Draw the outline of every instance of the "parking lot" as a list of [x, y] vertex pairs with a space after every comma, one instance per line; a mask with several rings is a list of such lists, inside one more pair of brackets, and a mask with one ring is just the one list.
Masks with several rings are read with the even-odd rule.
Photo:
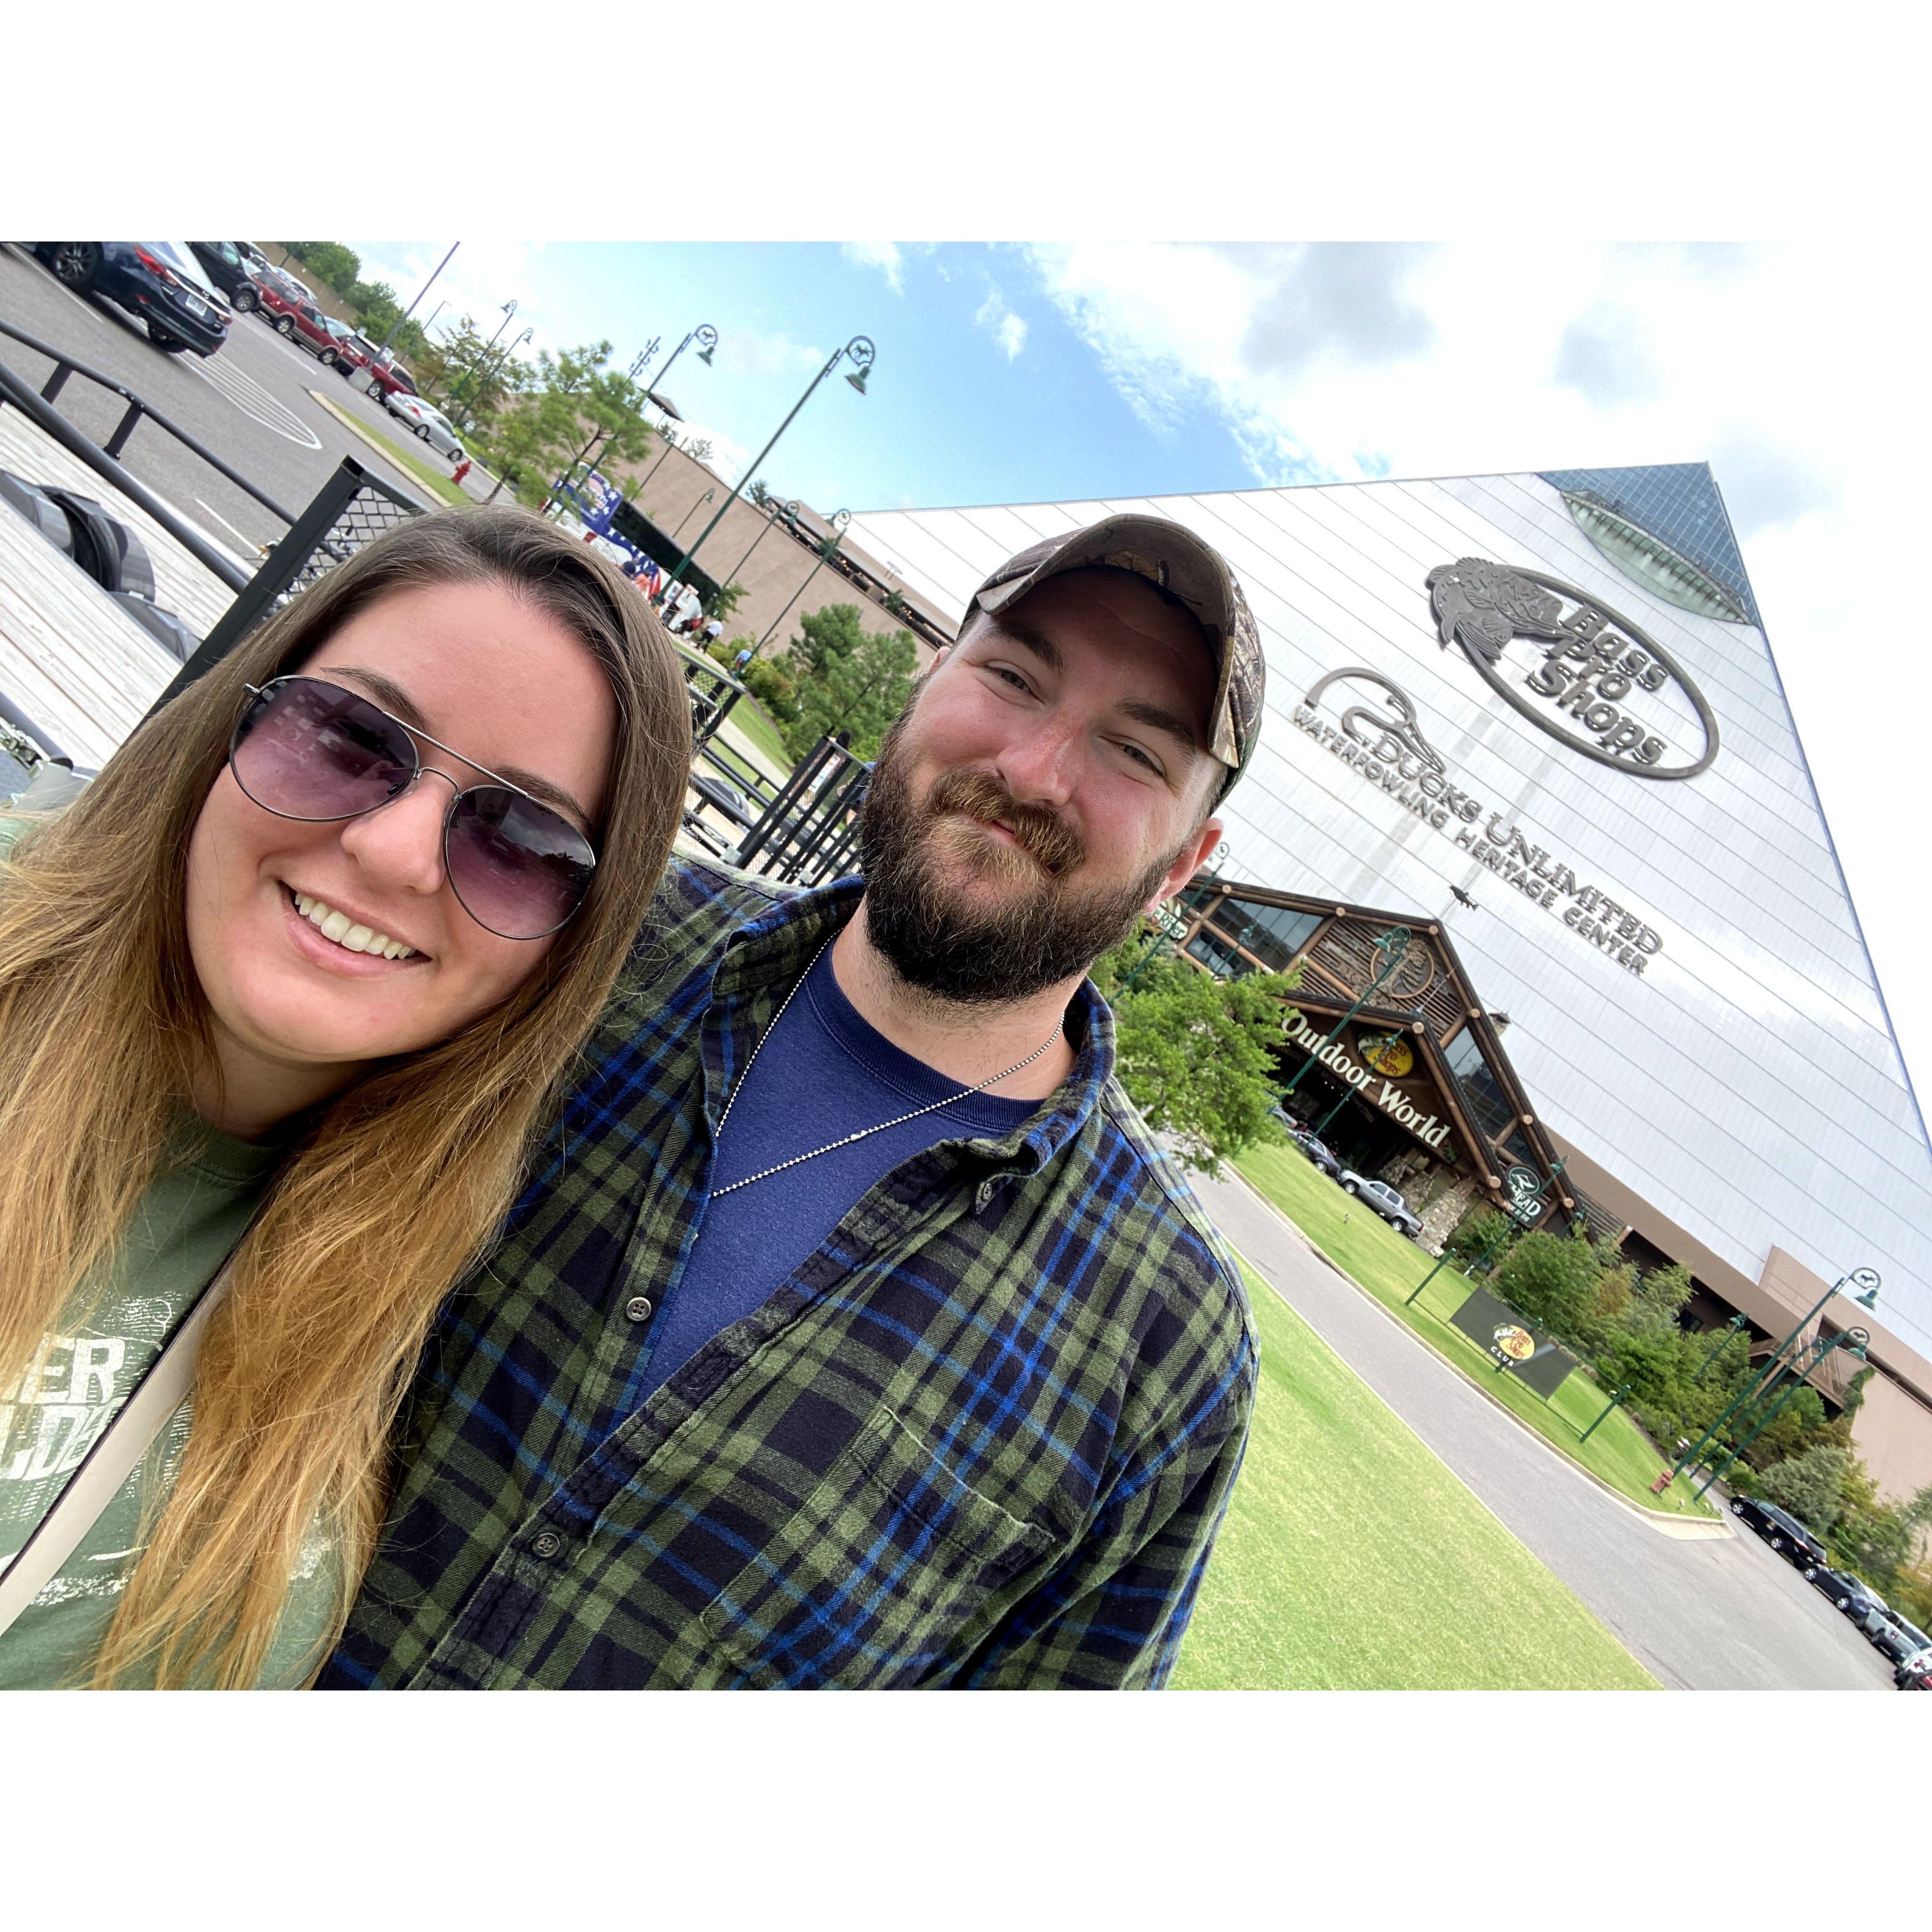
[[[424, 487], [404, 470], [388, 464], [314, 400], [316, 391], [381, 440], [402, 442], [407, 433], [367, 394], [254, 315], [236, 314], [224, 346], [211, 358], [165, 353], [153, 345], [137, 321], [113, 304], [71, 293], [20, 244], [0, 246], [0, 318], [119, 382], [201, 442], [290, 513], [298, 512], [345, 456], [354, 457], [419, 499]], [[127, 467], [226, 547], [246, 556], [285, 533], [280, 520], [151, 422], [135, 430], [121, 458]], [[59, 397], [61, 411], [96, 441], [105, 442], [125, 408], [122, 399], [74, 376]], [[48, 362], [13, 339], [0, 336], [0, 360], [38, 389], [52, 370]], [[412, 440], [419, 460], [448, 472], [448, 463]], [[475, 475], [468, 482], [486, 494], [488, 484]]]

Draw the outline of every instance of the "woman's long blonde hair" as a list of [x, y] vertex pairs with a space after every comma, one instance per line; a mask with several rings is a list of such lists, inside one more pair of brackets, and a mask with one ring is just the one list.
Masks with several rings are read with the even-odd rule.
[[425, 514], [388, 532], [329, 572], [137, 730], [68, 811], [24, 840], [0, 898], [0, 1390], [38, 1363], [82, 1277], [115, 1254], [212, 1040], [184, 929], [185, 856], [192, 828], [226, 758], [244, 687], [298, 668], [350, 618], [391, 592], [440, 584], [498, 582], [562, 624], [596, 657], [614, 689], [619, 718], [594, 882], [582, 908], [530, 979], [506, 1000], [443, 1043], [377, 1068], [306, 1126], [236, 1256], [229, 1298], [212, 1323], [200, 1360], [192, 1427], [173, 1490], [116, 1610], [94, 1680], [110, 1684], [140, 1666], [160, 1684], [252, 1684], [269, 1652], [305, 1538], [318, 1516], [342, 1552], [338, 1632], [380, 1526], [388, 1434], [440, 1301], [483, 1251], [514, 1197], [539, 1113], [560, 1088], [640, 928], [679, 823], [690, 754], [690, 718], [679, 658], [645, 600], [611, 564], [528, 512], [503, 508]]

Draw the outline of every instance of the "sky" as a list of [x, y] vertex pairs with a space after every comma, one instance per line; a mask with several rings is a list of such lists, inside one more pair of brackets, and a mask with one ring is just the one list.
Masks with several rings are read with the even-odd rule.
[[[1708, 460], [1723, 491], [1909, 1066], [1932, 1080], [1924, 899], [1900, 865], [1918, 815], [1908, 573], [1925, 529], [1924, 379], [1900, 371], [1916, 306], [1907, 265], [1858, 239], [1774, 244], [1541, 242], [1437, 244], [463, 242], [418, 312], [474, 315], [488, 330], [516, 298], [506, 337], [532, 327], [532, 349], [609, 339], [620, 366], [658, 338], [653, 373], [688, 330], [708, 321], [721, 338], [711, 367], [688, 350], [664, 381], [692, 432], [712, 440], [714, 466], [735, 482], [839, 345], [862, 334], [877, 350], [864, 396], [835, 376], [819, 386], [758, 472], [775, 492], [830, 512], [1176, 494], [1335, 481]], [[449, 243], [351, 241], [372, 274], [412, 297]]]

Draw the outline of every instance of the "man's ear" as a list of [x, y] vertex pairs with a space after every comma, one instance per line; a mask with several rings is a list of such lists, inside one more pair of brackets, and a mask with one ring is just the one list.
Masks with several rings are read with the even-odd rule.
[[1218, 817], [1209, 817], [1184, 850], [1164, 878], [1156, 893], [1148, 902], [1144, 910], [1150, 913], [1185, 886], [1208, 859], [1221, 839], [1225, 826]]

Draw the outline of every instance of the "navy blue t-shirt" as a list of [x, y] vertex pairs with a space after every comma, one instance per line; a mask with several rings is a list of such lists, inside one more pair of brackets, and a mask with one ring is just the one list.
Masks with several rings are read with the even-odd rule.
[[812, 1253], [864, 1194], [889, 1172], [942, 1139], [1003, 1136], [1030, 1118], [1043, 1102], [971, 1092], [892, 1045], [856, 1012], [838, 985], [828, 947], [764, 1042], [730, 1109], [717, 1148], [713, 1189], [952, 1095], [952, 1103], [710, 1201], [683, 1272], [653, 1318], [639, 1400], [648, 1396], [715, 1335], [754, 1310]]

